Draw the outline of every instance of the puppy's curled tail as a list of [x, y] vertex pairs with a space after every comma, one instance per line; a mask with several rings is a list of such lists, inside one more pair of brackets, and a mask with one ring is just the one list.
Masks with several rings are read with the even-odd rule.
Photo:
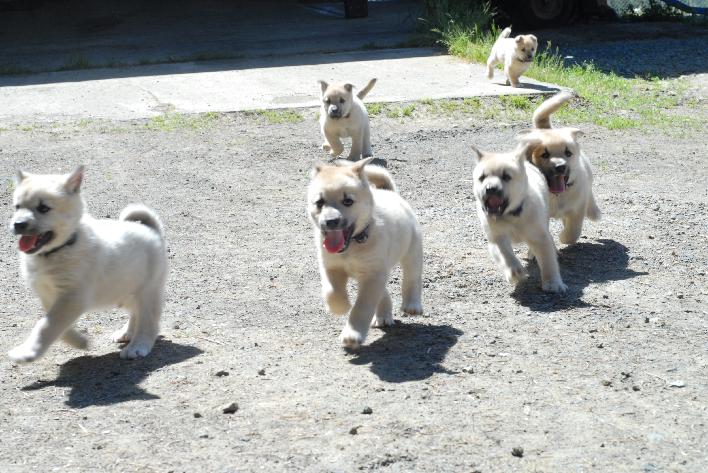
[[377, 79], [373, 78], [368, 82], [366, 86], [361, 89], [357, 94], [358, 98], [363, 100], [365, 96], [369, 93], [376, 83]]
[[550, 116], [572, 98], [572, 94], [565, 92], [561, 92], [544, 101], [535, 111], [533, 115], [533, 127], [539, 129], [548, 129], [552, 128]]
[[397, 188], [390, 173], [383, 167], [376, 165], [368, 165], [364, 168], [364, 172], [369, 183], [378, 189], [397, 192]]
[[119, 220], [136, 222], [144, 225], [152, 229], [158, 233], [160, 237], [164, 239], [164, 229], [161, 221], [156, 212], [145, 206], [140, 204], [130, 204], [122, 211], [119, 217]]
[[512, 30], [510, 25], [509, 27], [506, 27], [501, 33], [499, 37], [499, 39], [505, 38], [509, 38], [511, 34]]

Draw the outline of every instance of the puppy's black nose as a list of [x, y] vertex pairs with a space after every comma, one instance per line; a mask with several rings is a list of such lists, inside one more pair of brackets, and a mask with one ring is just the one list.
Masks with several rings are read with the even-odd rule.
[[16, 221], [18, 222], [14, 222], [13, 227], [14, 227], [14, 231], [18, 233], [24, 231], [28, 228], [28, 222], [24, 221]]
[[531, 60], [533, 57], [533, 55], [529, 54], [527, 57], [527, 59]]
[[495, 194], [500, 195], [502, 194], [502, 191], [500, 187], [494, 186], [490, 186], [485, 188], [485, 195], [491, 195]]
[[556, 164], [554, 168], [557, 174], [563, 174], [565, 173], [567, 169], [567, 165], [565, 164]]
[[331, 229], [335, 229], [339, 227], [341, 220], [341, 218], [331, 218], [325, 220], [325, 224], [326, 228]]

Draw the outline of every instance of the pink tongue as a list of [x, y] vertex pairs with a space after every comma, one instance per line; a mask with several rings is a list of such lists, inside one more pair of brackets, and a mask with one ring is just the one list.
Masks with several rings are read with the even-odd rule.
[[565, 180], [565, 176], [556, 176], [552, 178], [549, 186], [549, 190], [553, 193], [560, 193], [564, 192], [566, 187]]
[[19, 247], [20, 251], [25, 252], [32, 250], [36, 244], [38, 239], [38, 235], [23, 235], [19, 241]]
[[487, 202], [487, 207], [495, 209], [501, 207], [503, 204], [503, 200], [500, 196], [492, 195], [488, 197]]
[[324, 240], [323, 245], [326, 250], [331, 253], [336, 253], [342, 250], [345, 245], [345, 241], [344, 234], [343, 230], [326, 231]]

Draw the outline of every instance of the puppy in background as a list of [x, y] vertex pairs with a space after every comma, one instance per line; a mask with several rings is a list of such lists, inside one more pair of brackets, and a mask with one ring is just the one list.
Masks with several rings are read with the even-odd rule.
[[513, 251], [512, 244], [525, 242], [529, 248], [529, 253], [536, 256], [540, 270], [543, 291], [557, 293], [566, 291], [567, 287], [563, 282], [560, 274], [555, 245], [549, 230], [548, 190], [545, 179], [538, 169], [526, 160], [526, 148], [520, 145], [516, 150], [506, 153], [488, 153], [473, 147], [477, 160], [473, 173], [475, 193], [479, 219], [489, 241], [489, 250], [492, 257], [503, 269], [506, 280], [510, 283], [516, 285], [527, 277], [526, 271]]
[[95, 220], [85, 210], [85, 204], [80, 192], [84, 171], [82, 166], [67, 175], [41, 175], [17, 172], [13, 201], [15, 210], [10, 227], [19, 238], [20, 264], [23, 276], [40, 298], [45, 314], [35, 325], [28, 337], [22, 344], [9, 351], [8, 355], [14, 362], [30, 362], [42, 356], [53, 342], [60, 338], [76, 348], [87, 348], [87, 338], [71, 327], [82, 313], [99, 308], [124, 307], [130, 312], [130, 318], [123, 328], [114, 333], [113, 341], [127, 344], [120, 352], [121, 359], [143, 357], [150, 352], [158, 335], [159, 321], [163, 307], [163, 293], [167, 272], [167, 258], [162, 223], [153, 211], [141, 205], [130, 205], [124, 209], [118, 220]]
[[[335, 314], [350, 314], [339, 339], [346, 348], [354, 349], [364, 342], [369, 326], [382, 327], [394, 325], [391, 297], [386, 287], [391, 269], [400, 262], [402, 270], [402, 312], [413, 315], [423, 313], [421, 301], [423, 252], [421, 230], [413, 211], [398, 193], [391, 176], [384, 168], [370, 164], [372, 157], [353, 163], [339, 161], [334, 165], [318, 165], [314, 170], [308, 189], [308, 212], [313, 225], [322, 282], [322, 295], [329, 310]], [[358, 292], [354, 306], [350, 305], [347, 292], [347, 283], [350, 278], [358, 282]]]
[[326, 142], [321, 147], [334, 158], [339, 157], [344, 150], [341, 138], [351, 137], [352, 141], [350, 152], [347, 159], [354, 161], [373, 155], [370, 140], [370, 129], [368, 112], [362, 100], [375, 85], [377, 79], [371, 79], [366, 86], [356, 94], [353, 93], [354, 86], [350, 83], [340, 84], [329, 84], [323, 80], [319, 81], [321, 88], [322, 109], [320, 115], [321, 132]]
[[596, 203], [592, 190], [593, 177], [589, 159], [581, 150], [577, 139], [583, 134], [578, 128], [552, 128], [550, 116], [571, 99], [572, 95], [566, 92], [561, 92], [542, 103], [533, 114], [533, 129], [521, 133], [518, 138], [522, 143], [527, 144], [528, 158], [545, 176], [550, 194], [550, 214], [552, 218], [562, 219], [563, 229], [559, 236], [560, 241], [565, 244], [573, 244], [580, 238], [585, 217], [595, 221], [601, 219], [601, 213]]
[[537, 49], [538, 39], [533, 35], [519, 35], [514, 38], [510, 38], [511, 32], [511, 27], [507, 27], [502, 32], [500, 36], [494, 44], [487, 62], [487, 76], [490, 81], [493, 77], [496, 64], [502, 63], [504, 67], [504, 73], [507, 78], [506, 84], [515, 87], [520, 87], [519, 78], [525, 73], [532, 63]]

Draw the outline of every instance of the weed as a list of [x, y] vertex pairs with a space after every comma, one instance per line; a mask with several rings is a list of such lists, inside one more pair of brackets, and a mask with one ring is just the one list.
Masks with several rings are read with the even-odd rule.
[[208, 128], [218, 118], [219, 114], [215, 112], [208, 112], [202, 114], [190, 115], [179, 113], [168, 113], [150, 118], [145, 125], [146, 128], [153, 131], [197, 130]]
[[258, 110], [247, 112], [245, 114], [260, 117], [265, 119], [267, 123], [272, 124], [292, 123], [291, 124], [302, 122], [304, 118], [301, 114], [294, 110], [282, 109], [270, 109], [268, 110]]
[[369, 116], [376, 116], [380, 115], [383, 111], [385, 107], [385, 105], [381, 103], [367, 103], [366, 106]]

